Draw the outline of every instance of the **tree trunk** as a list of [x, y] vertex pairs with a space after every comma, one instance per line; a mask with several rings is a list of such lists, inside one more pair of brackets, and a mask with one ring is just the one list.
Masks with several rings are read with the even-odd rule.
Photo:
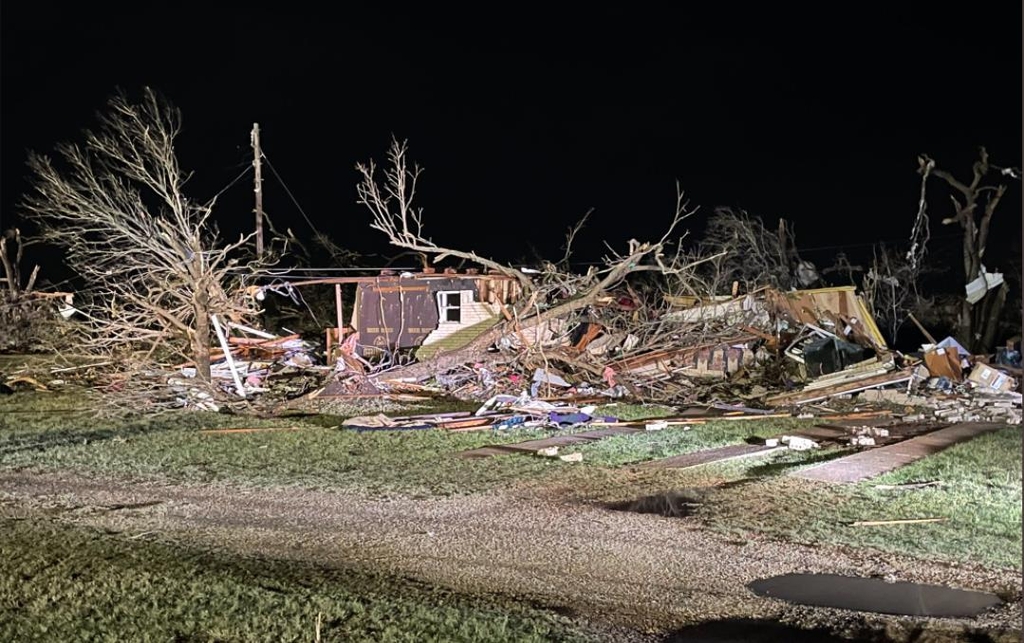
[[958, 338], [961, 344], [974, 353], [976, 341], [974, 336], [973, 321], [973, 313], [972, 306], [965, 298], [961, 302], [961, 309], [958, 322]]
[[207, 383], [211, 382], [211, 353], [210, 349], [211, 341], [211, 328], [209, 302], [209, 298], [204, 289], [200, 289], [194, 297], [193, 302], [195, 317], [195, 328], [192, 337], [192, 344], [193, 360], [196, 366], [198, 378]]
[[1004, 283], [998, 290], [987, 295], [986, 300], [991, 299], [983, 309], [986, 315], [984, 319], [978, 319], [976, 325], [981, 336], [979, 348], [981, 352], [988, 353], [993, 351], [999, 327], [999, 323], [1008, 292], [1008, 286]]

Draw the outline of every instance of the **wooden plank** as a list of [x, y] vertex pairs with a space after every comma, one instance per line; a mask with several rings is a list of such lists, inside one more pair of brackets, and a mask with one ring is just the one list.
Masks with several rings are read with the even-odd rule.
[[948, 519], [944, 517], [938, 517], [934, 518], [910, 519], [900, 519], [869, 521], [857, 521], [850, 523], [850, 526], [883, 526], [909, 524], [918, 524], [939, 522], [943, 522]]
[[851, 483], [876, 477], [943, 450], [954, 444], [968, 440], [978, 435], [1005, 427], [1005, 424], [987, 423], [962, 423], [889, 445], [870, 449], [794, 472], [790, 475], [810, 480], [843, 483]]
[[692, 467], [714, 462], [718, 462], [756, 455], [761, 455], [781, 449], [786, 447], [771, 447], [761, 444], [736, 444], [649, 461], [639, 465], [644, 468], [666, 468], [679, 469]]
[[767, 403], [776, 406], [813, 402], [844, 394], [857, 392], [888, 385], [909, 382], [913, 376], [911, 370], [903, 370], [851, 381], [820, 389], [784, 394], [767, 398]]

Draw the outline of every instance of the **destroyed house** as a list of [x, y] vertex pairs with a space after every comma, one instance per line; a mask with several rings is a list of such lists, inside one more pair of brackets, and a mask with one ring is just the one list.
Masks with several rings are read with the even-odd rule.
[[[502, 308], [515, 302], [522, 292], [516, 280], [500, 274], [483, 274], [471, 269], [461, 273], [447, 268], [443, 273], [428, 272], [392, 274], [389, 270], [371, 277], [339, 277], [296, 283], [292, 285], [334, 284], [336, 289], [337, 327], [327, 330], [328, 354], [332, 354], [331, 347], [346, 339], [340, 331], [347, 325], [359, 333], [352, 342], [354, 350], [360, 357], [373, 358], [385, 352], [416, 348], [418, 357], [426, 357], [440, 350], [450, 350], [465, 345], [497, 323], [503, 316]], [[342, 287], [354, 284], [356, 290], [348, 324], [344, 322]]]

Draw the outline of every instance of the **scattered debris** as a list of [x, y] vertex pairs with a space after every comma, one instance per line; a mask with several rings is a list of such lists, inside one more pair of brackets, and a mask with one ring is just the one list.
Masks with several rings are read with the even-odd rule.
[[[842, 457], [794, 471], [790, 475], [805, 479], [837, 483], [852, 483], [873, 478], [940, 451], [953, 445], [1006, 426], [1000, 423], [980, 423], [972, 422], [954, 424], [937, 429], [926, 424], [919, 428], [912, 427], [898, 439], [890, 439], [887, 444], [866, 449]], [[890, 425], [889, 429], [895, 435], [898, 425]]]
[[[577, 300], [574, 292], [594, 280], [557, 273], [562, 281], [522, 280], [519, 271], [502, 272], [487, 264], [488, 271], [443, 269], [314, 280], [286, 284], [288, 293], [303, 285], [334, 284], [337, 298], [337, 326], [326, 330], [327, 351], [285, 328], [280, 335], [211, 315], [217, 345], [210, 348], [212, 386], [198, 380], [196, 364], [188, 363], [103, 381], [103, 390], [147, 389], [146, 409], [158, 405], [214, 410], [237, 404], [308, 402], [365, 398], [417, 402], [447, 396], [480, 404], [475, 414], [459, 417], [432, 417], [382, 424], [356, 417], [347, 425], [378, 429], [427, 426], [450, 430], [562, 429], [620, 424], [617, 418], [596, 415], [596, 407], [615, 401], [657, 402], [683, 408], [704, 408], [705, 415], [651, 420], [641, 426], [648, 431], [698, 424], [710, 418], [741, 421], [778, 417], [816, 418], [857, 407], [857, 412], [888, 410], [906, 418], [933, 418], [946, 423], [989, 421], [1015, 423], [1021, 422], [1020, 357], [1011, 344], [994, 355], [972, 355], [952, 337], [938, 342], [924, 329], [928, 342], [913, 356], [888, 348], [864, 301], [853, 286], [784, 292], [770, 287], [724, 296], [674, 295], [659, 291], [639, 293], [628, 281], [613, 281]], [[868, 430], [847, 435], [843, 443], [868, 448], [888, 441], [885, 431]], [[342, 313], [342, 286], [355, 287], [356, 303], [347, 324]], [[815, 448], [806, 436], [779, 436], [779, 443], [792, 449]]]
[[778, 440], [792, 450], [806, 450], [819, 448], [818, 443], [805, 437], [785, 435]]
[[850, 523], [850, 526], [884, 526], [910, 524], [919, 524], [941, 522], [947, 521], [947, 517], [936, 517], [934, 518], [906, 519], [880, 520], [876, 521], [857, 521]]

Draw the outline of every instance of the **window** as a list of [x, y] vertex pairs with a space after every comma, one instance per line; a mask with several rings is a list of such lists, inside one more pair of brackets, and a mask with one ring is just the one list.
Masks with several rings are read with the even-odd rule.
[[439, 320], [442, 322], [448, 322], [461, 323], [461, 292], [438, 292], [438, 299]]

